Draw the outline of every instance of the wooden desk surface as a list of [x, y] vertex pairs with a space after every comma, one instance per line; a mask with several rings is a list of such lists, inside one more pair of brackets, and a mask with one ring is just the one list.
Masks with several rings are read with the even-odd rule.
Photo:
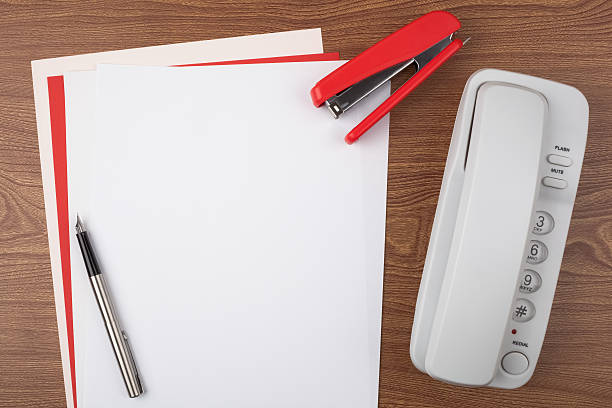
[[[380, 407], [493, 407], [612, 406], [612, 2], [601, 0], [573, 0], [367, 1], [278, 1], [251, 0], [228, 2], [162, 0], [142, 2], [102, 1], [0, 2], [0, 233], [0, 407], [65, 407], [45, 222], [30, 68], [30, 60], [91, 52], [322, 26], [325, 51], [339, 51], [342, 58], [350, 58], [416, 17], [434, 9], [446, 9], [457, 15], [463, 24], [462, 36], [472, 36], [470, 43], [395, 109], [391, 115], [384, 301], [380, 387]], [[524, 388], [513, 391], [451, 387], [435, 381], [414, 369], [409, 356], [409, 342], [416, 298], [456, 111], [464, 84], [471, 73], [483, 67], [495, 67], [540, 76], [572, 85], [584, 92], [591, 107], [588, 144], [578, 194], [546, 340], [534, 377]]]

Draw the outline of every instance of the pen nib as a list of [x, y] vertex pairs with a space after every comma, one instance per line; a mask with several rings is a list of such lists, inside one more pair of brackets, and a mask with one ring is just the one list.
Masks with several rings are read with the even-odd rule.
[[77, 212], [77, 219], [75, 228], [77, 233], [81, 233], [84, 232], [84, 229], [82, 221]]

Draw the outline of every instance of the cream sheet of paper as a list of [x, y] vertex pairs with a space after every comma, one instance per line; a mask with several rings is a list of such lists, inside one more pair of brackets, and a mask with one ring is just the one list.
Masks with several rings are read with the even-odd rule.
[[148, 393], [136, 400], [128, 400], [102, 325], [93, 320], [86, 359], [83, 406], [187, 406], [194, 403], [211, 407], [375, 407], [377, 402], [378, 354], [380, 328], [369, 325], [375, 313], [380, 323], [380, 302], [374, 306], [366, 295], [367, 286], [382, 286], [388, 127], [387, 118], [373, 128], [357, 145], [345, 146], [342, 136], [390, 94], [387, 85], [335, 122], [325, 109], [313, 109], [307, 93], [310, 86], [342, 62], [318, 62], [224, 67], [166, 68], [100, 67], [98, 73], [97, 134], [93, 149], [89, 226], [97, 249], [105, 255], [102, 262], [136, 356]]
[[50, 255], [58, 328], [59, 340], [67, 402], [68, 408], [73, 406], [65, 312], [59, 243], [51, 137], [47, 77], [74, 71], [94, 69], [97, 63], [113, 63], [143, 65], [158, 65], [181, 64], [302, 54], [323, 53], [321, 30], [313, 29], [200, 41], [193, 42], [79, 55], [32, 61], [32, 72], [42, 177]]

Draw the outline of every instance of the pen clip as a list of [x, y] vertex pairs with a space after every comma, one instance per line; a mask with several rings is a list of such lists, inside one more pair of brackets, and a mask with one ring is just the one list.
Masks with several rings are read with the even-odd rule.
[[[121, 330], [121, 334], [124, 341], [126, 353], [127, 353], [131, 371], [132, 371], [134, 378], [135, 382], [136, 392], [134, 396], [135, 397], [139, 396], [143, 391], [141, 380], [139, 375], [139, 371], [137, 369], [135, 360], [132, 352], [130, 343], [127, 334], [125, 330]], [[129, 396], [132, 397], [132, 395]]]

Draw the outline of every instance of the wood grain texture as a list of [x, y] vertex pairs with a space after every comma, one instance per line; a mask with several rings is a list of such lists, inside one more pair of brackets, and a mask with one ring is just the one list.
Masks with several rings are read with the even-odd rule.
[[[0, 1], [0, 407], [65, 407], [46, 232], [30, 68], [30, 60], [74, 54], [303, 28], [323, 27], [325, 51], [337, 51], [348, 59], [418, 16], [435, 9], [446, 9], [457, 15], [463, 24], [463, 37], [472, 36], [472, 41], [392, 112], [390, 150], [380, 397], [380, 407], [488, 407], [511, 406], [542, 407], [612, 407], [612, 74], [612, 2], [605, 0], [488, 0], [408, 1], [378, 0], [349, 2], [256, 0], [218, 2], [161, 0], [132, 2], [112, 1]], [[589, 136], [583, 170], [548, 333], [535, 375], [525, 387], [514, 391], [458, 388], [439, 383], [417, 371], [410, 362], [409, 345], [414, 309], [453, 123], [463, 86], [471, 72], [484, 67], [501, 68], [540, 76], [575, 86], [586, 95], [591, 108]]]

